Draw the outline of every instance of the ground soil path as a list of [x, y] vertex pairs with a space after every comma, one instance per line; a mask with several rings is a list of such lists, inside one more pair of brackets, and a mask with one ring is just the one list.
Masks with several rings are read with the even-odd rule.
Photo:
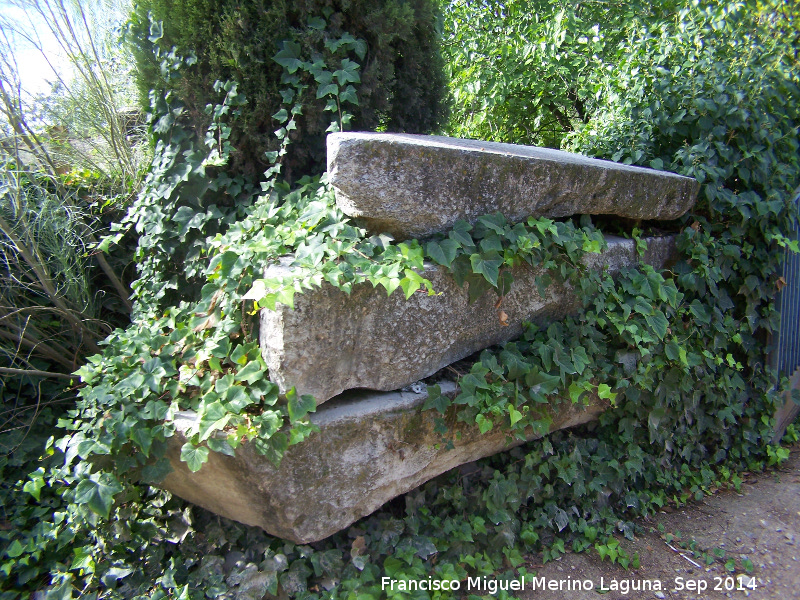
[[[561, 590], [542, 589], [529, 583], [520, 596], [527, 600], [594, 600], [665, 599], [674, 600], [740, 598], [759, 600], [781, 600], [800, 599], [800, 445], [794, 447], [789, 460], [776, 470], [746, 477], [740, 491], [724, 491], [684, 509], [658, 515], [642, 524], [647, 531], [632, 541], [622, 539], [621, 544], [629, 554], [638, 553], [641, 564], [640, 569], [627, 571], [607, 561], [601, 561], [596, 551], [566, 555], [561, 559], [539, 567], [532, 556], [530, 568], [536, 570], [539, 583], [561, 586]], [[694, 541], [693, 547], [700, 555], [685, 550], [686, 557], [671, 549], [658, 529], [661, 523], [665, 533], [680, 534], [680, 540], [686, 543]], [[731, 574], [720, 559], [709, 566], [703, 558], [713, 555], [714, 548], [725, 552], [725, 559], [736, 558], [737, 569]], [[750, 560], [753, 566], [750, 575], [744, 575], [741, 565]], [[593, 589], [587, 591], [588, 585], [575, 582], [592, 581]], [[673, 541], [672, 546], [681, 551], [680, 544]]]

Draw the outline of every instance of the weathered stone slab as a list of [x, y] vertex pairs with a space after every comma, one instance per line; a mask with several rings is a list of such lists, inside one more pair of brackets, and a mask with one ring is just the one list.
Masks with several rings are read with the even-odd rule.
[[695, 180], [670, 173], [594, 159], [558, 150], [500, 143], [406, 134], [336, 133], [327, 137], [328, 173], [336, 192], [337, 203], [346, 214], [360, 219], [363, 225], [374, 232], [387, 232], [399, 239], [427, 236], [450, 229], [459, 218], [472, 222], [484, 214], [500, 212], [511, 221], [519, 221], [531, 216], [560, 217], [582, 214], [610, 214], [635, 219], [674, 219], [686, 212], [694, 203], [699, 186]]
[[[500, 307], [507, 319], [501, 322], [494, 292], [487, 293], [471, 305], [468, 301], [468, 291], [459, 287], [444, 268], [430, 264], [422, 274], [432, 282], [437, 295], [415, 294], [407, 300], [399, 290], [388, 297], [382, 287], [374, 288], [368, 283], [355, 286], [349, 296], [329, 284], [295, 295], [295, 310], [279, 305], [275, 311], [263, 309], [260, 316], [260, 336], [262, 351], [270, 371], [270, 377], [284, 392], [294, 385], [300, 394], [311, 394], [321, 403], [352, 387], [387, 391], [401, 388], [481, 349], [519, 337], [525, 321], [556, 320], [575, 310], [580, 303], [574, 291], [567, 286], [554, 283], [547, 290], [544, 299], [538, 295], [535, 278], [545, 271], [524, 266], [513, 270], [515, 282]], [[586, 262], [590, 268], [607, 268], [612, 272], [639, 262], [633, 241], [609, 236], [607, 249], [601, 254], [587, 255]], [[674, 240], [670, 238], [651, 238], [643, 261], [660, 269], [674, 253]], [[274, 266], [266, 273], [268, 277], [292, 274], [288, 267]]]
[[[276, 468], [248, 444], [241, 446], [234, 457], [212, 452], [208, 462], [196, 473], [192, 473], [179, 458], [184, 435], [197, 415], [183, 412], [176, 421], [177, 430], [170, 442], [168, 455], [174, 469], [161, 485], [182, 498], [221, 515], [249, 525], [261, 527], [271, 534], [300, 543], [309, 543], [329, 536], [374, 511], [390, 499], [409, 491], [447, 470], [517, 445], [522, 442], [507, 443], [505, 433], [497, 428], [485, 434], [462, 423], [454, 424], [450, 432], [462, 434], [451, 449], [446, 449], [434, 427], [437, 411], [421, 411], [427, 393], [399, 392], [382, 393], [359, 391], [322, 407], [311, 418], [321, 429], [312, 438], [287, 450], [280, 467]], [[553, 417], [551, 431], [581, 424], [597, 418], [607, 405], [594, 398], [588, 406], [568, 403], [558, 410], [544, 409]], [[452, 396], [457, 391], [453, 382], [442, 382], [442, 392]], [[528, 440], [539, 438], [542, 434], [528, 431]]]

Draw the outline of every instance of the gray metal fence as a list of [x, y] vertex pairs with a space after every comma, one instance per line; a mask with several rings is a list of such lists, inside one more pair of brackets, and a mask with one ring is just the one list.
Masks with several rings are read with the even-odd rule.
[[[783, 277], [785, 284], [778, 295], [777, 306], [781, 317], [779, 330], [774, 338], [771, 353], [771, 363], [781, 376], [790, 377], [790, 388], [800, 388], [800, 318], [800, 255], [787, 249], [784, 256]], [[773, 434], [772, 443], [776, 444], [780, 442], [786, 428], [800, 413], [800, 406], [787, 395], [783, 405], [777, 409], [775, 416], [776, 425]], [[795, 191], [794, 202], [800, 212], [800, 187]], [[800, 228], [796, 228], [791, 237], [800, 242]]]
[[[791, 376], [800, 365], [800, 255], [787, 249], [785, 253], [783, 271], [783, 278], [786, 284], [780, 291], [777, 304], [781, 317], [781, 325], [773, 348], [772, 364], [782, 376]], [[800, 189], [795, 194], [794, 201], [800, 211]], [[800, 231], [795, 230], [792, 235], [793, 239], [800, 241]]]

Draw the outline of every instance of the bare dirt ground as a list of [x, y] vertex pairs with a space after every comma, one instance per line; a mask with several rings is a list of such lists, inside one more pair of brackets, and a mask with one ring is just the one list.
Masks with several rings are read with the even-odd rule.
[[[697, 600], [731, 598], [750, 598], [754, 600], [779, 600], [800, 599], [800, 444], [792, 448], [791, 457], [780, 468], [761, 474], [747, 476], [739, 492], [731, 490], [721, 492], [680, 510], [660, 513], [650, 520], [639, 522], [646, 531], [631, 542], [619, 536], [621, 546], [630, 556], [638, 552], [641, 568], [626, 570], [600, 558], [596, 551], [565, 555], [559, 560], [542, 565], [535, 564], [536, 558], [532, 557], [528, 570], [536, 571], [537, 585], [526, 582], [525, 591], [516, 593], [526, 600], [617, 600], [642, 599]], [[732, 572], [726, 565], [732, 558], [736, 561]], [[562, 589], [542, 589], [542, 583], [546, 588], [558, 586]], [[742, 566], [751, 568], [748, 574]]]

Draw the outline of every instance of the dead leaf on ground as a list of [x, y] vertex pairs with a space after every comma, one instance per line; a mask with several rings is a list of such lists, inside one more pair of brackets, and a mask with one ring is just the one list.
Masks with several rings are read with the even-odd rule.
[[364, 555], [366, 552], [366, 544], [364, 536], [358, 536], [353, 542], [351, 548], [351, 555], [353, 556]]

